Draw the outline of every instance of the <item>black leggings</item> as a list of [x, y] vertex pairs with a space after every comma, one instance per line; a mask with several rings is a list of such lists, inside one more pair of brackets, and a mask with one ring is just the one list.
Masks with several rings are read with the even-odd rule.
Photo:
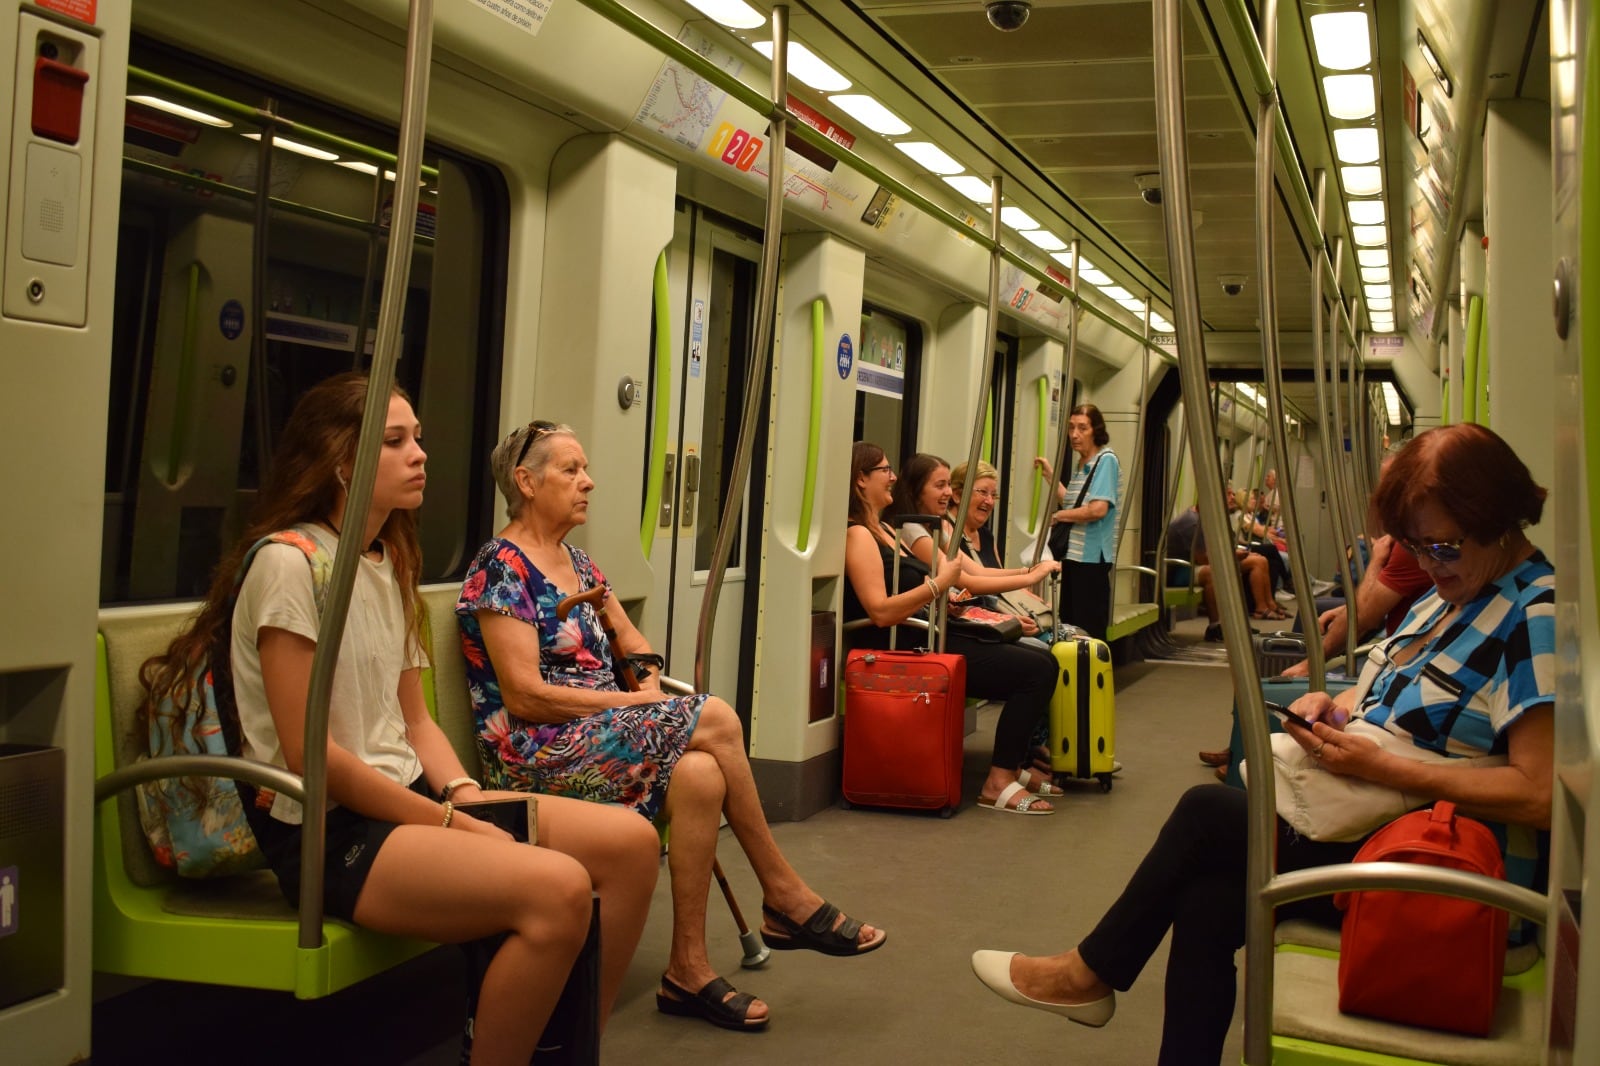
[[945, 651], [965, 656], [967, 668], [967, 694], [974, 697], [1005, 700], [997, 724], [991, 765], [1013, 771], [1029, 762], [1030, 740], [1037, 726], [1046, 720], [1057, 677], [1055, 661], [1050, 653], [1035, 646], [1019, 643], [986, 643], [952, 633], [948, 637]]
[[1109, 623], [1112, 564], [1065, 561], [1061, 564], [1060, 600], [1056, 619], [1085, 629], [1094, 639], [1106, 640]]
[[[1165, 1010], [1159, 1064], [1166, 1066], [1219, 1062], [1232, 1018], [1236, 992], [1235, 952], [1244, 945], [1247, 842], [1246, 792], [1219, 784], [1193, 787], [1181, 797], [1155, 842], [1117, 900], [1078, 948], [1083, 961], [1100, 979], [1121, 992], [1130, 988], [1170, 928], [1172, 936], [1165, 981]], [[1362, 842], [1324, 843], [1301, 837], [1278, 819], [1277, 866], [1278, 872], [1351, 861]], [[1277, 908], [1278, 918], [1306, 918], [1337, 927], [1341, 916], [1326, 895]]]

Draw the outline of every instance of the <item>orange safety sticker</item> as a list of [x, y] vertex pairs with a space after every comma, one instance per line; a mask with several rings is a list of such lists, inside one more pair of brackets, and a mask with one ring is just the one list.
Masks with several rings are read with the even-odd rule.
[[39, 7], [50, 10], [93, 26], [96, 21], [97, 0], [35, 0]]

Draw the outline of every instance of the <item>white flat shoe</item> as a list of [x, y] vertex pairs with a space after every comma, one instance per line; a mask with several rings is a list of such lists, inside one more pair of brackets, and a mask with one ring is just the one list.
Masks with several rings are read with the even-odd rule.
[[1111, 993], [1098, 999], [1082, 1004], [1064, 1004], [1036, 1000], [1021, 993], [1012, 982], [1010, 975], [1011, 961], [1016, 953], [992, 950], [980, 950], [973, 953], [972, 966], [977, 977], [994, 992], [1010, 1002], [1060, 1015], [1076, 1023], [1091, 1027], [1103, 1027], [1115, 1013], [1115, 994]]

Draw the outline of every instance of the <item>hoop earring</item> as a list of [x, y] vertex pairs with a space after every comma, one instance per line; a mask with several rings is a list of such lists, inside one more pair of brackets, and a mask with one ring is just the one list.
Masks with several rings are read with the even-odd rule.
[[335, 475], [337, 481], [343, 490], [348, 492], [349, 488], [348, 482], [342, 471], [336, 468]]

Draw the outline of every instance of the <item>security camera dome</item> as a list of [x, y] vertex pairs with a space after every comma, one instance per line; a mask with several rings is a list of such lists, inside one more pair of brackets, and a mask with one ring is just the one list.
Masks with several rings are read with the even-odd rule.
[[986, 14], [991, 25], [998, 30], [1009, 32], [1020, 29], [1027, 21], [1031, 12], [1031, 0], [990, 0], [986, 4]]
[[1152, 206], [1159, 206], [1162, 202], [1161, 174], [1157, 173], [1136, 174], [1134, 179], [1140, 191], [1141, 196], [1144, 202]]

